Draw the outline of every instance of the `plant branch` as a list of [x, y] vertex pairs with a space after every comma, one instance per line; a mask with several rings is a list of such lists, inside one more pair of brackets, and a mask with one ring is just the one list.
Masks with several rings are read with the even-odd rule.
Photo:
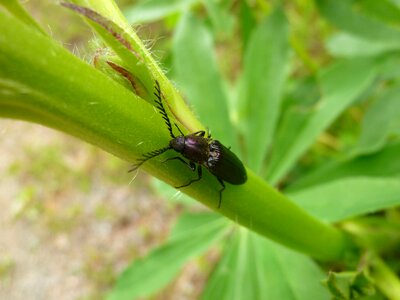
[[[123, 30], [121, 36], [126, 39], [132, 49], [131, 56], [120, 44], [115, 42], [115, 37], [111, 35], [109, 31], [105, 30], [103, 23], [101, 26], [99, 21], [92, 18], [89, 24], [116, 53], [126, 64], [127, 67], [135, 74], [139, 69], [144, 80], [144, 85], [148, 88], [149, 95], [153, 94], [151, 88], [155, 79], [163, 86], [163, 93], [168, 96], [166, 99], [168, 107], [175, 119], [179, 121], [189, 132], [193, 132], [206, 129], [190, 110], [177, 90], [170, 82], [145, 46], [120, 11], [114, 1], [108, 0], [74, 0], [69, 2], [71, 2], [96, 12], [113, 24], [106, 24], [112, 27], [116, 30]], [[147, 68], [150, 74], [144, 74], [143, 65]], [[88, 16], [80, 12], [84, 16], [88, 18]]]
[[[0, 116], [29, 120], [63, 131], [95, 145], [129, 162], [133, 162], [144, 153], [164, 147], [168, 144], [170, 137], [162, 119], [154, 107], [96, 69], [75, 57], [56, 42], [38, 32], [14, 17], [0, 10], [0, 66]], [[343, 232], [316, 219], [301, 209], [261, 179], [248, 170], [248, 180], [245, 185], [236, 186], [228, 185], [223, 194], [221, 209], [218, 209], [218, 196], [219, 184], [215, 177], [206, 173], [201, 181], [186, 188], [182, 188], [182, 192], [186, 193], [212, 209], [236, 222], [289, 247], [321, 259], [342, 259], [352, 248], [352, 244]], [[168, 152], [145, 163], [143, 167], [147, 172], [174, 186], [180, 185], [195, 175], [181, 164], [172, 162], [160, 163], [167, 157], [174, 155]], [[165, 80], [159, 83], [164, 91], [165, 85]]]

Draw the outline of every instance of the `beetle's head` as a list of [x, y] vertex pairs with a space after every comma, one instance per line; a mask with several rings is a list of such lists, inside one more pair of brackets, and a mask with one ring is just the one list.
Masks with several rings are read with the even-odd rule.
[[185, 146], [185, 137], [183, 136], [179, 136], [172, 139], [169, 144], [171, 148], [180, 153], [182, 152]]

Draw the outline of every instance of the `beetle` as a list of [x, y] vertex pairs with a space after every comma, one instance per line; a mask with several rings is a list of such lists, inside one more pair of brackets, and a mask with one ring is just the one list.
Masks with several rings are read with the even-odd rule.
[[[220, 208], [222, 199], [222, 193], [225, 188], [225, 182], [235, 185], [239, 185], [244, 184], [247, 180], [247, 175], [246, 170], [243, 164], [240, 160], [232, 151], [217, 140], [212, 139], [209, 132], [199, 131], [186, 135], [181, 130], [175, 122], [174, 124], [180, 133], [177, 137], [173, 132], [171, 122], [162, 102], [163, 97], [159, 82], [155, 80], [155, 99], [156, 107], [162, 116], [169, 131], [171, 139], [168, 146], [163, 148], [151, 151], [143, 155], [136, 162], [128, 172], [136, 171], [145, 161], [160, 155], [168, 150], [173, 150], [182, 155], [166, 159], [163, 162], [174, 160], [180, 161], [187, 166], [194, 172], [197, 170], [197, 178], [191, 180], [185, 184], [174, 187], [179, 188], [186, 187], [202, 179], [202, 167], [205, 167], [210, 173], [214, 175], [221, 185], [219, 192], [219, 199], [218, 208]], [[185, 157], [188, 161], [184, 160]]]

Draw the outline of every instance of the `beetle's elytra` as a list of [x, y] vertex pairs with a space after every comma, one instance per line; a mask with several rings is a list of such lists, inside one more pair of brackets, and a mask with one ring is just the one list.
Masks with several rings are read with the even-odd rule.
[[193, 172], [197, 169], [198, 177], [189, 181], [185, 184], [180, 186], [176, 186], [176, 188], [186, 187], [202, 178], [202, 166], [204, 166], [209, 172], [215, 176], [221, 185], [219, 192], [219, 201], [218, 208], [220, 208], [222, 199], [222, 193], [225, 188], [225, 182], [235, 185], [244, 184], [247, 180], [247, 174], [243, 164], [235, 154], [217, 140], [212, 140], [210, 133], [206, 135], [205, 131], [199, 131], [185, 136], [178, 126], [174, 124], [180, 133], [180, 136], [175, 136], [173, 132], [171, 123], [162, 102], [163, 97], [159, 83], [156, 80], [155, 85], [156, 107], [164, 119], [172, 139], [170, 141], [168, 146], [163, 148], [152, 151], [145, 154], [135, 162], [130, 172], [136, 170], [144, 163], [148, 160], [172, 149], [181, 154], [187, 161], [180, 156], [171, 157], [163, 161], [177, 160], [189, 167]]

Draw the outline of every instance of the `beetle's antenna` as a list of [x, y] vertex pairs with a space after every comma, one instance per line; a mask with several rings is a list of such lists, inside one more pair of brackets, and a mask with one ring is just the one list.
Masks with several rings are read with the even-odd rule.
[[175, 122], [174, 124], [178, 130], [181, 134], [183, 136], [185, 136], [181, 129], [179, 127]]
[[148, 153], [142, 155], [142, 157], [138, 159], [137, 160], [136, 162], [128, 172], [132, 172], [136, 170], [144, 163], [148, 160], [155, 157], [160, 155], [168, 150], [173, 149], [169, 146], [164, 148], [163, 148], [148, 152]]
[[175, 138], [175, 135], [173, 134], [172, 127], [170, 120], [166, 111], [162, 103], [162, 97], [160, 85], [158, 81], [156, 79], [155, 84], [156, 93], [155, 91], [154, 93], [155, 97], [156, 95], [156, 99], [155, 101], [157, 104], [156, 108], [157, 108], [165, 121], [166, 124], [172, 138]]

